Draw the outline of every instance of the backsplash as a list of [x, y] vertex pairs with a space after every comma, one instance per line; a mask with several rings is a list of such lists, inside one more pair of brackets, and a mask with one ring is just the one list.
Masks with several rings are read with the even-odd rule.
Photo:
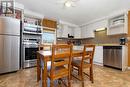
[[66, 44], [68, 40], [66, 39], [57, 39], [57, 44]]
[[68, 44], [73, 43], [75, 45], [80, 45], [84, 42], [81, 42], [84, 40], [80, 39], [57, 39], [57, 44]]
[[107, 32], [107, 30], [103, 30], [105, 31], [101, 31], [95, 32], [95, 38], [90, 38], [83, 40], [83, 44], [119, 44], [119, 39], [123, 37], [126, 37], [126, 35], [109, 35], [108, 37]]

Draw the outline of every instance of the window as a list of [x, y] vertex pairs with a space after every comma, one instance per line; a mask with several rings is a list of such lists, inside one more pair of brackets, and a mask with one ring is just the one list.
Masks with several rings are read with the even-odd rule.
[[43, 43], [54, 43], [55, 41], [56, 35], [55, 37], [55, 32], [53, 31], [44, 31], [42, 35], [42, 39]]

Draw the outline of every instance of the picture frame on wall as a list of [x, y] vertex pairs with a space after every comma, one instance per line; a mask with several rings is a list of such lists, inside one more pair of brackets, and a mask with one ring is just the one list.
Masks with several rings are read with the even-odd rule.
[[6, 14], [4, 15], [9, 14], [13, 14], [14, 12], [14, 2], [12, 1], [1, 1], [1, 8], [2, 14]]

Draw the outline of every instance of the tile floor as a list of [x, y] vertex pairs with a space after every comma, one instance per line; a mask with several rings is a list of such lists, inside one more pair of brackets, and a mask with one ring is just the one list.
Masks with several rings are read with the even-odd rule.
[[[97, 66], [95, 64], [94, 69], [94, 82], [93, 84], [89, 81], [87, 77], [85, 75], [85, 87], [130, 87], [130, 71], [128, 71], [122, 72], [122, 71], [109, 68], [105, 67]], [[36, 82], [36, 68], [31, 68], [27, 69], [21, 70], [15, 73], [6, 74], [4, 75], [0, 75], [0, 87], [40, 87], [39, 83]], [[81, 82], [77, 81], [74, 77], [73, 80], [72, 87], [81, 87]], [[86, 72], [88, 71], [86, 70], [85, 70]]]

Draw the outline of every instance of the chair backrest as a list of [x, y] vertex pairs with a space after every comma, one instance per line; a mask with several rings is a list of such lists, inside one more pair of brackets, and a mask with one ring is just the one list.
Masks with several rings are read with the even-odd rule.
[[84, 45], [83, 53], [82, 58], [81, 65], [85, 64], [84, 63], [84, 61], [86, 61], [90, 64], [93, 64], [93, 60], [95, 49], [95, 45]]
[[38, 51], [42, 50], [47, 51], [52, 49], [52, 45], [48, 45], [40, 44], [38, 49], [40, 50]]
[[[53, 77], [54, 73], [55, 66], [56, 67], [58, 67], [66, 65], [68, 68], [68, 73], [70, 73], [71, 67], [72, 53], [72, 45], [53, 45], [52, 48], [52, 52], [51, 65], [51, 72], [50, 76]], [[57, 59], [61, 59], [61, 58], [65, 60], [61, 61], [56, 61]]]

